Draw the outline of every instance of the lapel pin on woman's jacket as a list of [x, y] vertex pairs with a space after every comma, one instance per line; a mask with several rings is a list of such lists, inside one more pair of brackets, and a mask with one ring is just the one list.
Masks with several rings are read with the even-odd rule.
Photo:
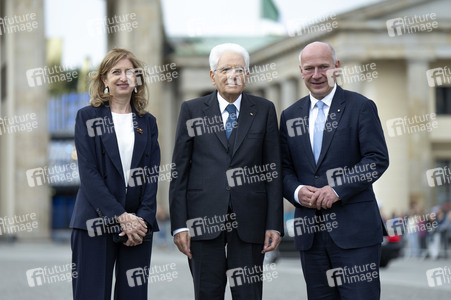
[[139, 134], [143, 134], [143, 130], [141, 128], [137, 128], [136, 130]]

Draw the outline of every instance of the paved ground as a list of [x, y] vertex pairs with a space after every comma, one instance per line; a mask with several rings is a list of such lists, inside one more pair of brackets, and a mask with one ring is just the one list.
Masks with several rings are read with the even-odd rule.
[[[61, 270], [66, 264], [70, 264], [70, 244], [40, 243], [17, 243], [11, 244], [0, 243], [0, 300], [27, 300], [54, 299], [58, 300], [71, 299], [71, 284], [63, 276], [60, 282], [39, 284], [40, 283], [32, 282], [38, 286], [30, 287], [27, 277], [27, 270], [38, 268], [56, 269]], [[451, 300], [451, 283], [446, 283], [441, 286], [429, 287], [427, 282], [426, 271], [429, 269], [448, 266], [451, 270], [451, 260], [440, 260], [436, 261], [399, 259], [392, 262], [387, 269], [381, 271], [382, 289], [382, 300], [425, 300]], [[154, 253], [152, 257], [152, 265], [162, 268], [169, 268], [164, 276], [156, 277], [149, 287], [149, 299], [188, 300], [193, 299], [192, 283], [186, 259], [175, 249], [160, 249], [154, 246]], [[275, 268], [277, 278], [271, 276], [264, 284], [264, 299], [306, 299], [306, 291], [298, 258], [281, 258]], [[225, 299], [231, 299], [228, 292]]]

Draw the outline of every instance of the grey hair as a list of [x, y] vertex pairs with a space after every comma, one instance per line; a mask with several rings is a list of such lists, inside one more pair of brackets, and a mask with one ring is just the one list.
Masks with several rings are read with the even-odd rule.
[[306, 47], [310, 45], [315, 43], [319, 43], [327, 45], [330, 49], [331, 50], [334, 64], [336, 64], [337, 60], [336, 53], [334, 49], [330, 44], [323, 42], [316, 41], [311, 43], [310, 43], [305, 46], [300, 52], [299, 57], [299, 64], [302, 68], [302, 63], [301, 59], [302, 53]]
[[241, 55], [244, 59], [246, 66], [246, 71], [249, 71], [249, 62], [250, 60], [248, 51], [240, 45], [232, 43], [225, 43], [215, 46], [211, 51], [209, 57], [210, 70], [215, 71], [217, 67], [220, 57], [226, 52], [233, 52]]

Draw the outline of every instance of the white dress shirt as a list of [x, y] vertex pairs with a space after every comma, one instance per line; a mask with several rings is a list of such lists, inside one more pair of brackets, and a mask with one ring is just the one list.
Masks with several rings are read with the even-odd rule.
[[112, 112], [112, 116], [119, 150], [124, 176], [125, 182], [125, 186], [128, 187], [129, 175], [130, 171], [133, 152], [134, 147], [135, 137], [133, 129], [133, 117], [132, 113], [124, 114], [120, 114]]
[[[223, 122], [224, 128], [226, 128], [226, 122], [229, 116], [229, 114], [226, 108], [230, 103], [225, 100], [218, 92], [217, 95], [220, 110]], [[233, 106], [234, 104], [236, 108], [236, 117], [238, 120], [240, 108], [242, 96], [242, 94], [240, 94], [240, 96], [233, 102]]]

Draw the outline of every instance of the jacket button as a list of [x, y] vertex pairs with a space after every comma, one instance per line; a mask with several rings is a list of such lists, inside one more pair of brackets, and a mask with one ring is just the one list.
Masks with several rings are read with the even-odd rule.
[[315, 174], [315, 179], [317, 179], [321, 176], [316, 175]]
[[226, 190], [229, 191], [231, 189], [230, 186], [226, 186]]

